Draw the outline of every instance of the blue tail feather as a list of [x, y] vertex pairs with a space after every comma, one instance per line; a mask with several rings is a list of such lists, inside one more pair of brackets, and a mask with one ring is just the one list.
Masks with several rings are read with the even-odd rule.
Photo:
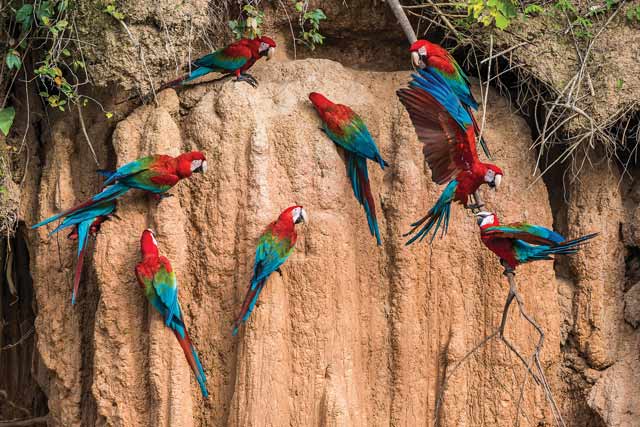
[[215, 71], [213, 69], [205, 67], [199, 67], [193, 70], [192, 70], [188, 77], [181, 82], [181, 84], [183, 84], [191, 81], [210, 73]]
[[208, 398], [209, 395], [206, 386], [206, 376], [203, 368], [200, 361], [197, 353], [193, 345], [191, 345], [191, 351], [195, 362], [197, 367], [198, 372], [194, 373], [197, 381], [201, 390], [203, 397]]
[[409, 232], [404, 234], [405, 237], [415, 234], [405, 244], [409, 245], [417, 240], [422, 241], [432, 230], [433, 232], [430, 241], [432, 243], [440, 228], [441, 232], [441, 238], [445, 236], [448, 230], [450, 219], [450, 215], [451, 203], [453, 202], [458, 183], [455, 179], [447, 185], [436, 203], [423, 218], [411, 224], [412, 228]]
[[376, 239], [377, 245], [381, 245], [381, 240], [378, 223], [376, 218], [374, 202], [371, 192], [366, 158], [348, 152], [348, 174], [351, 181], [353, 191], [356, 198], [363, 207], [366, 215], [370, 232]]

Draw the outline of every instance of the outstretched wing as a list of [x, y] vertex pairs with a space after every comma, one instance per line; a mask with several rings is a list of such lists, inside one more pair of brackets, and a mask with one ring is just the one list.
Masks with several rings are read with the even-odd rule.
[[552, 246], [564, 242], [566, 239], [560, 234], [541, 226], [533, 225], [525, 223], [514, 223], [512, 224], [489, 227], [482, 230], [482, 235], [498, 238], [517, 239], [535, 245], [545, 245]]
[[216, 70], [226, 70], [231, 71], [236, 70], [245, 65], [252, 56], [251, 50], [245, 45], [240, 42], [237, 42], [226, 47], [219, 49], [212, 53], [204, 56], [196, 60], [193, 64], [198, 67], [204, 67]]
[[423, 144], [423, 152], [431, 170], [433, 181], [440, 184], [450, 181], [459, 171], [471, 169], [475, 163], [479, 161], [475, 145], [475, 136], [470, 115], [441, 77], [430, 71], [421, 71], [420, 76], [414, 75], [414, 79], [408, 88], [398, 90], [397, 95], [407, 110], [420, 140]]
[[169, 260], [164, 257], [159, 257], [160, 264], [158, 270], [154, 275], [152, 285], [161, 302], [166, 307], [165, 318], [165, 322], [168, 326], [174, 316], [179, 317], [180, 312], [178, 302], [178, 286], [175, 274], [171, 268]]

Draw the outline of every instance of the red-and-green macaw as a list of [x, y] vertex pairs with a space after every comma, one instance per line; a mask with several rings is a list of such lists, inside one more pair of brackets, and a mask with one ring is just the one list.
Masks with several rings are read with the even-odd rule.
[[135, 266], [135, 273], [138, 281], [151, 305], [163, 316], [166, 326], [172, 329], [182, 349], [200, 387], [203, 397], [207, 398], [206, 377], [195, 348], [188, 334], [178, 299], [178, 286], [175, 274], [168, 259], [159, 255], [158, 245], [153, 232], [147, 229], [142, 234], [140, 242], [141, 246], [142, 260]]
[[[420, 69], [429, 69], [439, 74], [447, 83], [467, 111], [472, 122], [475, 136], [479, 136], [480, 130], [473, 114], [478, 108], [478, 104], [474, 98], [470, 88], [470, 81], [458, 63], [448, 51], [437, 44], [424, 40], [418, 40], [411, 45], [410, 50], [413, 64]], [[490, 151], [483, 137], [479, 141], [486, 156], [491, 159]]]
[[37, 228], [75, 213], [91, 209], [97, 204], [114, 200], [121, 196], [130, 189], [140, 189], [161, 197], [169, 197], [164, 194], [182, 179], [188, 178], [195, 172], [206, 172], [207, 166], [206, 159], [203, 153], [197, 151], [193, 151], [174, 157], [166, 155], [153, 155], [139, 159], [124, 165], [113, 172], [100, 171], [108, 178], [104, 183], [107, 187], [101, 192], [84, 202], [72, 208], [55, 215], [31, 227], [33, 229]]
[[406, 244], [410, 244], [417, 239], [421, 240], [433, 230], [431, 242], [442, 224], [442, 235], [446, 234], [449, 222], [451, 202], [458, 201], [465, 207], [474, 208], [468, 203], [470, 196], [484, 183], [495, 189], [500, 185], [503, 173], [500, 168], [492, 164], [480, 162], [476, 149], [474, 129], [471, 117], [449, 86], [439, 74], [428, 68], [414, 74], [409, 88], [398, 90], [397, 94], [410, 116], [419, 139], [423, 144], [423, 153], [432, 173], [432, 180], [438, 184], [448, 183], [437, 202], [424, 217], [412, 224], [412, 230], [404, 236], [415, 234]]
[[193, 62], [191, 71], [184, 75], [163, 85], [161, 89], [183, 85], [193, 80], [205, 75], [213, 72], [220, 73], [227, 75], [235, 75], [237, 81], [244, 81], [255, 87], [259, 84], [255, 78], [246, 72], [260, 58], [266, 56], [268, 60], [272, 58], [275, 53], [276, 44], [274, 40], [266, 36], [262, 36], [254, 39], [248, 39], [244, 38], [214, 52], [206, 55]]
[[378, 245], [382, 245], [377, 220], [374, 199], [371, 190], [368, 173], [367, 159], [378, 162], [383, 170], [388, 164], [382, 157], [364, 122], [350, 107], [340, 104], [335, 104], [319, 93], [314, 92], [308, 95], [322, 121], [322, 129], [333, 142], [344, 149], [347, 159], [347, 171], [356, 198], [364, 208], [371, 234], [375, 236]]
[[576, 253], [581, 245], [585, 242], [595, 237], [598, 233], [589, 234], [572, 240], [568, 240], [560, 234], [541, 226], [524, 223], [514, 223], [506, 225], [500, 225], [498, 218], [495, 213], [486, 212], [482, 211], [476, 214], [481, 233], [481, 241], [500, 258], [502, 264], [505, 268], [505, 273], [513, 273], [517, 266], [524, 263], [541, 260], [553, 260], [552, 255], [559, 254], [571, 254]]
[[232, 335], [236, 335], [242, 323], [246, 322], [255, 306], [260, 293], [264, 287], [269, 276], [275, 271], [281, 272], [279, 269], [293, 252], [297, 237], [295, 225], [301, 222], [308, 222], [308, 217], [302, 206], [291, 206], [282, 212], [277, 220], [268, 225], [265, 231], [261, 236], [256, 249], [253, 273], [251, 281], [239, 314], [234, 323]]
[[100, 230], [102, 223], [108, 220], [110, 216], [114, 215], [116, 208], [116, 200], [98, 203], [87, 209], [75, 212], [66, 217], [62, 223], [55, 229], [49, 233], [49, 236], [69, 227], [74, 227], [68, 236], [69, 240], [78, 240], [77, 258], [72, 295], [72, 304], [75, 304], [81, 276], [83, 261], [87, 246], [89, 235], [97, 235]]

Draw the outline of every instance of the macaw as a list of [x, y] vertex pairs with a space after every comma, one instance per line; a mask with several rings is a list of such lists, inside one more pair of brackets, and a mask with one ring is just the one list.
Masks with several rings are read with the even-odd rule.
[[330, 139], [345, 150], [347, 161], [347, 171], [356, 198], [364, 208], [371, 234], [375, 236], [378, 245], [382, 245], [376, 215], [375, 204], [371, 190], [368, 173], [367, 159], [377, 162], [383, 170], [388, 164], [382, 157], [364, 122], [350, 107], [340, 104], [335, 104], [319, 93], [314, 92], [309, 94], [309, 98], [319, 115], [323, 123], [321, 128]]
[[269, 61], [275, 54], [276, 44], [274, 40], [266, 36], [262, 36], [255, 39], [248, 39], [244, 38], [214, 52], [197, 59], [192, 64], [193, 68], [190, 72], [175, 79], [161, 86], [160, 90], [167, 88], [185, 84], [204, 75], [214, 72], [221, 73], [227, 75], [235, 75], [237, 81], [244, 81], [255, 87], [259, 84], [255, 78], [246, 72], [259, 59], [265, 55]]
[[481, 233], [481, 241], [500, 258], [502, 264], [505, 268], [505, 274], [512, 273], [518, 265], [529, 262], [541, 260], [552, 260], [552, 255], [559, 254], [571, 254], [576, 253], [581, 245], [599, 234], [593, 233], [571, 240], [567, 240], [560, 234], [541, 226], [524, 223], [516, 223], [505, 225], [500, 225], [497, 214], [483, 211], [476, 214]]
[[152, 230], [147, 229], [143, 232], [140, 240], [142, 259], [135, 267], [136, 278], [150, 303], [163, 317], [165, 321], [165, 325], [173, 331], [182, 349], [200, 387], [203, 397], [208, 398], [208, 391], [206, 387], [206, 376], [195, 348], [188, 334], [178, 299], [178, 286], [175, 274], [168, 259], [159, 255], [158, 245]]
[[397, 94], [410, 116], [423, 147], [425, 159], [432, 171], [432, 180], [438, 184], [448, 183], [436, 203], [424, 217], [412, 224], [412, 230], [404, 236], [415, 234], [406, 244], [411, 244], [417, 239], [421, 240], [433, 229], [432, 242], [442, 224], [442, 237], [446, 234], [449, 222], [451, 202], [458, 201], [466, 208], [478, 208], [468, 204], [470, 196], [484, 183], [497, 190], [501, 182], [503, 173], [498, 166], [480, 162], [476, 149], [474, 130], [471, 117], [452, 90], [439, 74], [427, 68], [419, 71], [419, 75], [414, 75], [409, 88], [398, 90]]
[[287, 259], [293, 252], [297, 237], [295, 225], [301, 222], [308, 223], [308, 217], [302, 206], [291, 206], [282, 212], [277, 220], [269, 224], [259, 240], [256, 250], [253, 273], [251, 281], [239, 314], [234, 322], [232, 335], [236, 336], [242, 323], [246, 322], [255, 306], [259, 296], [269, 277], [275, 271], [280, 272], [280, 268]]
[[201, 152], [193, 151], [174, 157], [166, 155], [153, 155], [139, 159], [124, 165], [113, 172], [98, 171], [107, 177], [104, 183], [107, 187], [99, 193], [88, 200], [69, 209], [46, 219], [31, 227], [33, 229], [37, 228], [77, 212], [81, 212], [92, 209], [97, 203], [113, 201], [132, 188], [144, 190], [160, 197], [169, 197], [165, 193], [182, 179], [188, 178], [195, 172], [206, 172], [207, 166], [205, 155]]
[[72, 305], [75, 304], [81, 276], [83, 261], [87, 246], [89, 235], [97, 235], [100, 230], [102, 223], [108, 220], [110, 216], [115, 215], [116, 205], [116, 201], [112, 200], [98, 203], [87, 209], [75, 212], [66, 217], [59, 226], [49, 233], [50, 236], [66, 228], [73, 227], [73, 231], [68, 235], [68, 239], [78, 241], [77, 259], [74, 277], [72, 296]]
[[[460, 66], [450, 53], [439, 45], [425, 40], [418, 40], [411, 45], [410, 50], [413, 64], [420, 69], [427, 68], [440, 75], [447, 83], [467, 111], [474, 127], [474, 132], [476, 136], [480, 136], [480, 130], [473, 114], [478, 108], [478, 104], [474, 98], [470, 88], [470, 81]], [[491, 155], [487, 145], [482, 137], [479, 142], [487, 158], [491, 159]]]

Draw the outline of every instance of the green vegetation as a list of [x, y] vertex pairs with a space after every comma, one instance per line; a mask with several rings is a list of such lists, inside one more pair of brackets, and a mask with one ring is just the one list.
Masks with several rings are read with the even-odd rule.
[[320, 32], [320, 21], [328, 19], [321, 9], [307, 10], [308, 2], [299, 1], [295, 1], [295, 8], [299, 15], [300, 35], [304, 44], [306, 44], [312, 51], [317, 46], [323, 44], [325, 37]]
[[633, 7], [633, 6], [628, 9], [626, 13], [626, 17], [629, 22], [636, 23], [636, 24], [640, 23], [640, 6], [637, 6]]
[[246, 38], [253, 39], [262, 35], [262, 31], [261, 26], [264, 19], [264, 13], [255, 6], [251, 4], [243, 6], [242, 11], [247, 17], [229, 21], [229, 26], [236, 39]]
[[485, 26], [490, 26], [493, 22], [498, 29], [505, 29], [508, 27], [512, 20], [516, 18], [518, 11], [516, 3], [512, 2], [512, 0], [468, 0], [468, 15], [473, 18], [476, 22], [482, 23]]
[[[303, 1], [295, 0], [290, 0], [293, 6], [295, 11], [298, 15], [299, 32], [298, 36], [294, 36], [297, 41], [301, 42], [312, 50], [318, 46], [323, 44], [325, 38], [320, 31], [320, 22], [328, 18], [321, 9], [315, 9], [309, 10], [308, 0]], [[228, 24], [233, 34], [236, 39], [246, 38], [253, 39], [262, 35], [262, 25], [264, 21], [264, 13], [259, 7], [259, 1], [251, 0], [242, 7], [242, 15], [238, 19], [230, 20]]]

